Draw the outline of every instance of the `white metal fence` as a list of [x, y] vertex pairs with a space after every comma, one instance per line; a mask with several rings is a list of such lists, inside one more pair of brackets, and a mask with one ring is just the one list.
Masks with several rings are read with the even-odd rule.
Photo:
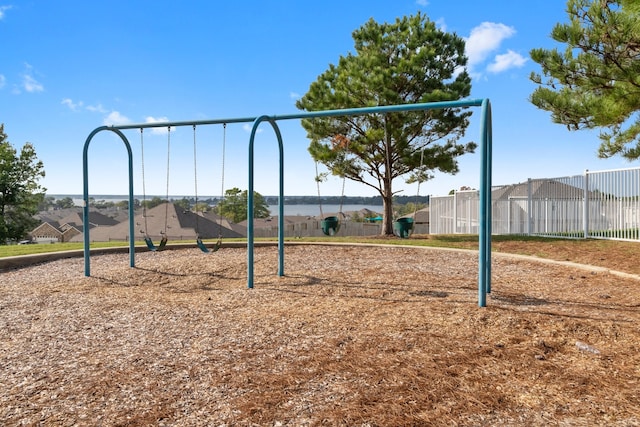
[[[640, 167], [596, 172], [587, 171], [581, 175], [556, 178], [530, 179], [524, 183], [492, 187], [492, 234], [540, 235], [553, 237], [614, 239], [619, 240], [640, 240]], [[430, 196], [430, 234], [477, 234], [479, 222], [479, 193], [475, 191], [458, 191], [451, 196]]]

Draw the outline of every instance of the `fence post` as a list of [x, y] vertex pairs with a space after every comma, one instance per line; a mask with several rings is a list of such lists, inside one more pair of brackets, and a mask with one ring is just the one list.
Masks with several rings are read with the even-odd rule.
[[512, 196], [509, 196], [507, 200], [507, 234], [510, 235], [512, 234], [511, 215], [511, 210]]
[[586, 240], [589, 236], [589, 212], [588, 191], [589, 187], [588, 183], [589, 179], [589, 170], [587, 169], [584, 173], [584, 177], [583, 181], [584, 185], [583, 190], [583, 223], [584, 237]]
[[533, 215], [532, 210], [533, 207], [532, 202], [532, 179], [528, 177], [527, 186], [527, 235], [530, 236], [532, 232], [531, 227], [533, 219]]
[[457, 205], [458, 207], [457, 198], [457, 192], [458, 191], [454, 190], [453, 199], [453, 215], [452, 228], [453, 234], [457, 234], [458, 233], [457, 224], [458, 220], [457, 213]]

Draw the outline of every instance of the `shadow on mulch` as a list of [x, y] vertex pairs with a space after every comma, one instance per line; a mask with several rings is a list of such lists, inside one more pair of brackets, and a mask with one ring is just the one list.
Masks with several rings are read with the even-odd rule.
[[420, 291], [410, 292], [409, 295], [414, 296], [421, 296], [437, 298], [445, 298], [449, 296], [449, 292], [440, 291], [436, 291], [427, 290], [423, 291]]
[[492, 294], [492, 299], [507, 304], [511, 305], [528, 306], [536, 306], [547, 305], [550, 303], [548, 300], [525, 295], [520, 294], [506, 295], [507, 294], [498, 295]]
[[[143, 285], [152, 285], [155, 283], [164, 288], [173, 290], [173, 292], [184, 293], [193, 292], [197, 290], [213, 291], [214, 290], [221, 290], [224, 288], [211, 286], [208, 284], [203, 284], [195, 288], [179, 288], [171, 286], [166, 286], [166, 283], [161, 283], [161, 280], [153, 281], [131, 283], [124, 277], [120, 280], [109, 277], [102, 276], [94, 274], [92, 277], [112, 286], [125, 287], [135, 287]], [[206, 278], [218, 281], [223, 280], [234, 280], [235, 277], [223, 274], [227, 269], [214, 272], [205, 272], [195, 273], [191, 272], [185, 273], [179, 273], [141, 267], [135, 267], [135, 269], [141, 271], [158, 275], [153, 279], [172, 278], [194, 278], [195, 282], [197, 277]]]

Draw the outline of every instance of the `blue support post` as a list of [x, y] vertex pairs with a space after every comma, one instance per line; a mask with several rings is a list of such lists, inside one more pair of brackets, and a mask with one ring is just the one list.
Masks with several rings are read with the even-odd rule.
[[478, 304], [481, 308], [486, 306], [486, 294], [491, 290], [491, 235], [492, 231], [491, 222], [491, 183], [492, 165], [491, 158], [492, 154], [491, 119], [491, 110], [489, 101], [486, 98], [482, 103], [481, 136], [481, 161], [480, 194], [479, 255]]
[[95, 135], [104, 130], [108, 130], [113, 132], [119, 136], [124, 143], [127, 151], [128, 159], [129, 199], [129, 238], [130, 267], [135, 267], [135, 248], [134, 225], [134, 213], [133, 204], [134, 200], [133, 193], [133, 159], [131, 147], [129, 142], [125, 135], [117, 128], [104, 126], [95, 129], [90, 135], [85, 142], [83, 150], [83, 229], [84, 251], [85, 276], [90, 276], [90, 241], [89, 218], [89, 205], [88, 166], [88, 150], [90, 143]]
[[249, 142], [248, 159], [249, 172], [248, 181], [247, 218], [247, 260], [248, 264], [247, 281], [247, 287], [251, 290], [254, 286], [254, 272], [253, 268], [254, 260], [254, 225], [253, 221], [254, 213], [254, 152], [255, 136], [260, 123], [267, 120], [273, 128], [278, 141], [279, 153], [279, 190], [278, 255], [279, 262], [278, 269], [278, 276], [284, 276], [284, 153], [282, 136], [276, 121], [266, 116], [260, 116], [254, 120]]

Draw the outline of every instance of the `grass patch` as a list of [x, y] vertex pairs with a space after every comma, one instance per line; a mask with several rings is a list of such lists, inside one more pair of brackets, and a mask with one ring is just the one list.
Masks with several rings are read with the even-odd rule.
[[[0, 257], [18, 256], [54, 252], [77, 250], [83, 249], [83, 243], [77, 243], [62, 243], [40, 244], [16, 245], [0, 246]], [[92, 248], [119, 247], [128, 245], [128, 242], [96, 242], [91, 245]]]
[[[407, 239], [403, 239], [393, 236], [369, 236], [363, 237], [349, 236], [285, 238], [285, 242], [310, 242], [355, 243], [383, 244], [417, 246], [457, 248], [462, 249], [478, 250], [479, 235], [458, 234], [454, 235], [425, 235], [414, 235]], [[583, 245], [587, 244], [600, 250], [604, 250], [617, 242], [605, 240], [580, 239], [572, 240], [558, 238], [537, 236], [503, 235], [493, 235], [492, 240], [492, 249], [497, 250], [510, 243], [538, 243], [544, 246], [551, 246], [561, 241], [565, 245]], [[82, 242], [60, 243], [0, 246], [0, 257], [25, 255], [74, 250], [82, 250], [84, 246]], [[128, 242], [95, 242], [91, 244], [91, 248], [103, 248], [128, 246]], [[277, 241], [277, 238], [256, 238], [255, 242]], [[224, 239], [224, 242], [246, 242], [244, 238]], [[145, 246], [144, 241], [137, 241], [135, 246]], [[214, 243], [216, 239], [205, 240], [205, 243]], [[176, 243], [188, 243], [188, 241], [179, 241]]]

